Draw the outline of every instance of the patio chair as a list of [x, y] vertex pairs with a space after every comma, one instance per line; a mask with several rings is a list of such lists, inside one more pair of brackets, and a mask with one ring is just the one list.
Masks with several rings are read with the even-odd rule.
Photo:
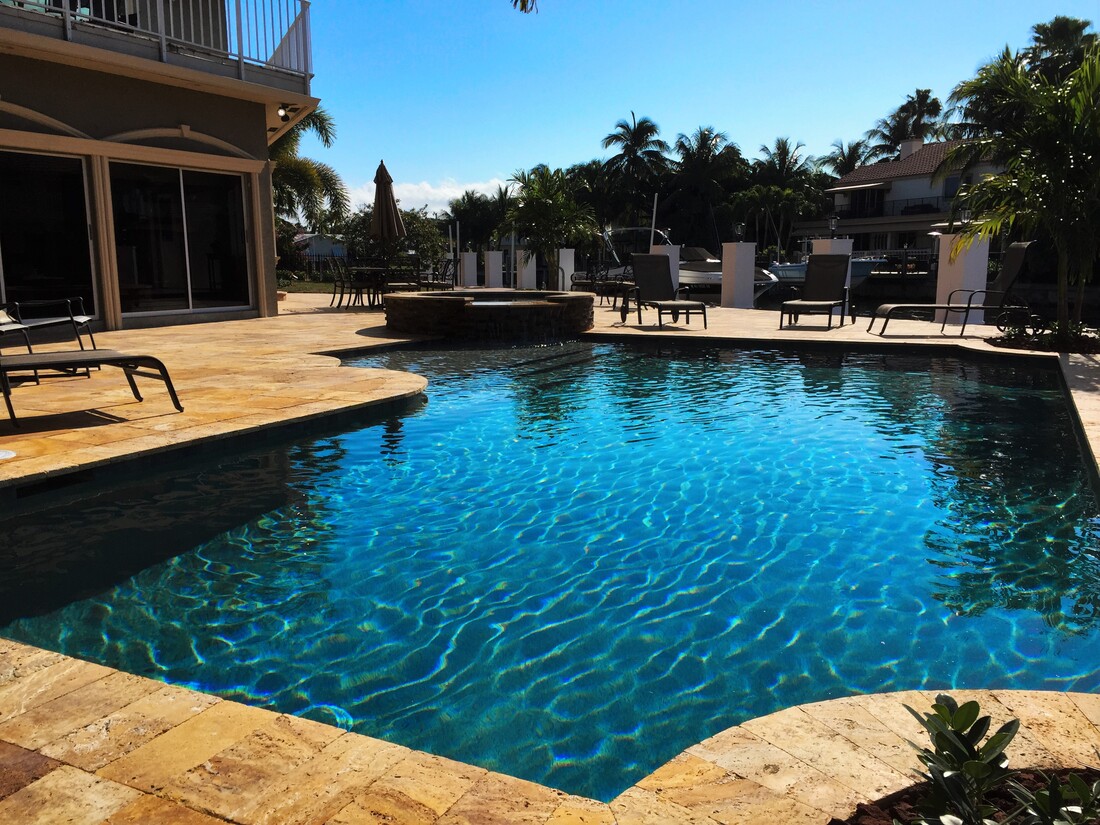
[[[883, 322], [878, 334], [883, 335], [891, 318], [901, 312], [930, 311], [943, 311], [944, 315], [940, 330], [943, 334], [949, 316], [954, 313], [963, 315], [959, 335], [964, 334], [972, 312], [985, 311], [995, 313], [997, 326], [1002, 332], [1011, 323], [1019, 321], [1031, 322], [1030, 310], [1023, 300], [1011, 295], [1012, 286], [1025, 269], [1027, 252], [1033, 241], [1011, 243], [1005, 254], [1000, 273], [984, 290], [957, 289], [949, 293], [947, 304], [882, 304], [874, 311], [867, 329], [871, 332], [876, 321], [881, 317]], [[992, 304], [988, 302], [991, 297], [997, 298]]]
[[3, 393], [9, 416], [14, 426], [20, 426], [15, 413], [12, 401], [12, 389], [9, 375], [14, 372], [33, 371], [35, 383], [39, 383], [38, 370], [58, 370], [67, 372], [105, 366], [117, 367], [123, 370], [134, 397], [139, 401], [143, 400], [134, 380], [135, 376], [153, 378], [164, 382], [173, 404], [178, 411], [184, 411], [166, 367], [160, 360], [152, 356], [128, 354], [115, 351], [93, 350], [33, 353], [5, 356], [0, 352], [0, 389]]
[[[665, 254], [633, 254], [633, 271], [634, 279], [633, 294], [637, 307], [639, 324], [642, 323], [642, 307], [657, 309], [658, 315], [658, 326], [662, 329], [665, 312], [670, 315], [673, 323], [677, 323], [682, 312], [686, 322], [690, 322], [691, 313], [701, 313], [705, 329], [707, 327], [706, 306], [703, 302], [677, 299], [678, 291], [674, 288], [671, 275], [671, 259]], [[624, 297], [624, 321], [627, 309]]]
[[[789, 326], [797, 323], [801, 314], [828, 314], [828, 328], [832, 329], [833, 311], [840, 308], [840, 326], [844, 326], [844, 317], [849, 307], [847, 283], [850, 256], [846, 254], [816, 254], [809, 256], [804, 282], [801, 288], [794, 287], [798, 292], [800, 297], [782, 302], [779, 328], [783, 329], [785, 315]], [[856, 318], [852, 312], [853, 324]]]
[[338, 308], [342, 305], [345, 296], [348, 291], [350, 278], [346, 264], [343, 259], [333, 257], [328, 260], [328, 269], [333, 278], [333, 292], [330, 302], [330, 307], [334, 305]]
[[95, 349], [96, 345], [91, 326], [92, 316], [85, 311], [82, 298], [78, 296], [69, 298], [20, 301], [14, 301], [4, 305], [8, 314], [16, 324], [25, 326], [28, 330], [51, 327], [66, 326], [70, 327], [81, 350], [86, 349], [82, 335], [87, 333], [91, 349]]
[[29, 336], [29, 328], [17, 320], [17, 310], [10, 304], [0, 304], [0, 337], [8, 334], [17, 333], [21, 335], [26, 346], [28, 353], [33, 352]]

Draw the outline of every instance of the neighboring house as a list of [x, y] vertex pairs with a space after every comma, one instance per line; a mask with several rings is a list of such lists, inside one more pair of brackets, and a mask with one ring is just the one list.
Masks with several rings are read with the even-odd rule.
[[303, 255], [312, 258], [346, 257], [346, 246], [342, 240], [315, 233], [300, 233], [294, 237], [294, 244]]
[[[998, 169], [990, 165], [979, 165], [964, 176], [950, 175], [941, 180], [933, 177], [949, 148], [958, 143], [953, 141], [924, 144], [919, 140], [902, 142], [899, 158], [860, 167], [839, 179], [826, 193], [833, 196], [835, 214], [838, 218], [837, 235], [852, 238], [856, 252], [895, 252], [903, 249], [924, 252], [934, 249], [934, 232], [943, 230], [950, 213], [951, 201], [961, 185]], [[829, 230], [826, 221], [800, 222], [794, 232], [801, 237], [829, 236]]]
[[311, 55], [308, 0], [0, 0], [0, 302], [80, 296], [106, 329], [276, 314], [274, 221], [268, 148], [271, 142], [318, 105], [310, 95]]

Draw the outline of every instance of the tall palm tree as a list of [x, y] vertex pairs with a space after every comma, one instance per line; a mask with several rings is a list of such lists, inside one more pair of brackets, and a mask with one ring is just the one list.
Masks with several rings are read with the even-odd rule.
[[272, 174], [273, 196], [276, 215], [292, 222], [303, 218], [313, 231], [320, 231], [346, 217], [350, 204], [348, 192], [342, 180], [331, 166], [308, 158], [300, 157], [298, 153], [302, 136], [307, 132], [313, 133], [326, 148], [331, 147], [336, 135], [335, 124], [330, 115], [319, 107], [302, 119], [269, 147], [269, 158], [275, 165]]
[[776, 138], [773, 148], [761, 144], [760, 151], [763, 157], [755, 162], [753, 168], [755, 182], [765, 185], [771, 185], [783, 188], [800, 187], [812, 171], [812, 159], [800, 152], [805, 146], [800, 142], [793, 142], [789, 137]]
[[845, 176], [868, 162], [869, 146], [867, 140], [859, 139], [845, 144], [842, 140], [838, 139], [831, 144], [833, 151], [819, 159], [819, 166], [839, 178]]
[[1057, 253], [1058, 299], [1056, 337], [1063, 346], [1071, 341], [1068, 292], [1072, 278], [1081, 286], [1091, 277], [1100, 249], [1096, 227], [1100, 225], [1100, 47], [1094, 44], [1086, 48], [1080, 63], [1060, 82], [1052, 82], [1042, 71], [1029, 71], [1026, 61], [1006, 48], [999, 58], [980, 69], [976, 77], [957, 86], [950, 97], [969, 111], [991, 118], [987, 123], [975, 122], [975, 131], [984, 126], [976, 139], [949, 151], [944, 163], [957, 167], [982, 154], [1002, 161], [1005, 171], [989, 176], [961, 189], [952, 208], [968, 210], [976, 219], [961, 227], [957, 250], [976, 240], [1016, 229], [1029, 234], [1041, 231], [1050, 236]]
[[1033, 41], [1031, 46], [1023, 50], [1023, 57], [1027, 60], [1030, 70], [1040, 73], [1050, 82], [1059, 82], [1082, 63], [1086, 49], [1097, 44], [1098, 38], [1097, 33], [1086, 33], [1092, 21], [1060, 15], [1045, 23], [1036, 24], [1033, 28]]
[[541, 165], [529, 171], [517, 171], [512, 179], [520, 188], [508, 216], [509, 223], [514, 225], [518, 234], [526, 239], [527, 259], [540, 253], [548, 264], [550, 289], [561, 288], [559, 277], [559, 252], [561, 248], [582, 242], [595, 231], [595, 223], [590, 209], [578, 203], [574, 196], [570, 181], [563, 170]]
[[616, 180], [621, 183], [627, 198], [627, 210], [636, 224], [648, 192], [654, 191], [658, 178], [668, 168], [668, 160], [665, 155], [669, 150], [668, 144], [658, 137], [659, 131], [658, 125], [646, 116], [638, 120], [632, 110], [630, 123], [624, 119], [617, 122], [614, 131], [602, 139], [602, 148], [618, 148], [618, 153], [606, 161], [606, 166]]
[[941, 101], [931, 94], [931, 90], [918, 88], [893, 112], [885, 118], [879, 120], [873, 128], [866, 133], [866, 139], [871, 145], [869, 152], [869, 159], [886, 158], [897, 154], [901, 143], [906, 140], [915, 139], [926, 140], [936, 135], [941, 127], [939, 119], [943, 109]]
[[709, 126], [700, 126], [691, 136], [679, 134], [673, 148], [680, 159], [673, 164], [672, 191], [666, 201], [666, 206], [682, 226], [673, 227], [678, 241], [685, 244], [717, 249], [721, 242], [716, 219], [715, 207], [724, 201], [731, 183], [736, 179], [744, 176], [745, 164], [737, 146], [729, 141], [728, 135]]

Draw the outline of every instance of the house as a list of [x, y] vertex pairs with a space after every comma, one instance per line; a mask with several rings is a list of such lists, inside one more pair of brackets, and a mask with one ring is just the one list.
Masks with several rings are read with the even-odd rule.
[[326, 235], [317, 233], [298, 233], [294, 239], [294, 244], [302, 255], [312, 259], [337, 257], [342, 258], [347, 258], [346, 245], [342, 239], [330, 237]]
[[0, 0], [0, 302], [80, 296], [105, 329], [270, 315], [276, 313], [274, 221], [268, 146], [319, 103], [310, 95], [311, 59], [309, 0]]
[[[935, 232], [942, 231], [949, 217], [952, 199], [961, 185], [999, 168], [984, 163], [967, 172], [966, 176], [949, 175], [942, 179], [934, 175], [956, 140], [924, 144], [920, 139], [901, 143], [899, 158], [860, 167], [839, 179], [826, 193], [833, 195], [833, 212], [838, 217], [836, 234], [853, 239], [855, 252], [895, 255], [904, 250], [916, 258], [927, 258], [935, 247]], [[829, 232], [827, 221], [799, 222], [794, 234], [802, 237], [827, 236]]]

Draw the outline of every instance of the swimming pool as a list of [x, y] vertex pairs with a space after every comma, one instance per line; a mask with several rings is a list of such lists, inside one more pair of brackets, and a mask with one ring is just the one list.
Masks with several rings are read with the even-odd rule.
[[791, 705], [859, 692], [980, 686], [1091, 691], [1100, 689], [1100, 517], [1055, 372], [926, 356], [649, 349], [573, 344], [533, 349], [394, 351], [359, 362], [428, 374], [430, 399], [418, 410], [343, 433], [170, 474], [92, 499], [81, 508], [27, 515], [4, 529], [19, 557], [8, 559], [0, 594], [1, 635], [237, 699], [301, 714], [606, 801], [684, 748], [727, 726]]

